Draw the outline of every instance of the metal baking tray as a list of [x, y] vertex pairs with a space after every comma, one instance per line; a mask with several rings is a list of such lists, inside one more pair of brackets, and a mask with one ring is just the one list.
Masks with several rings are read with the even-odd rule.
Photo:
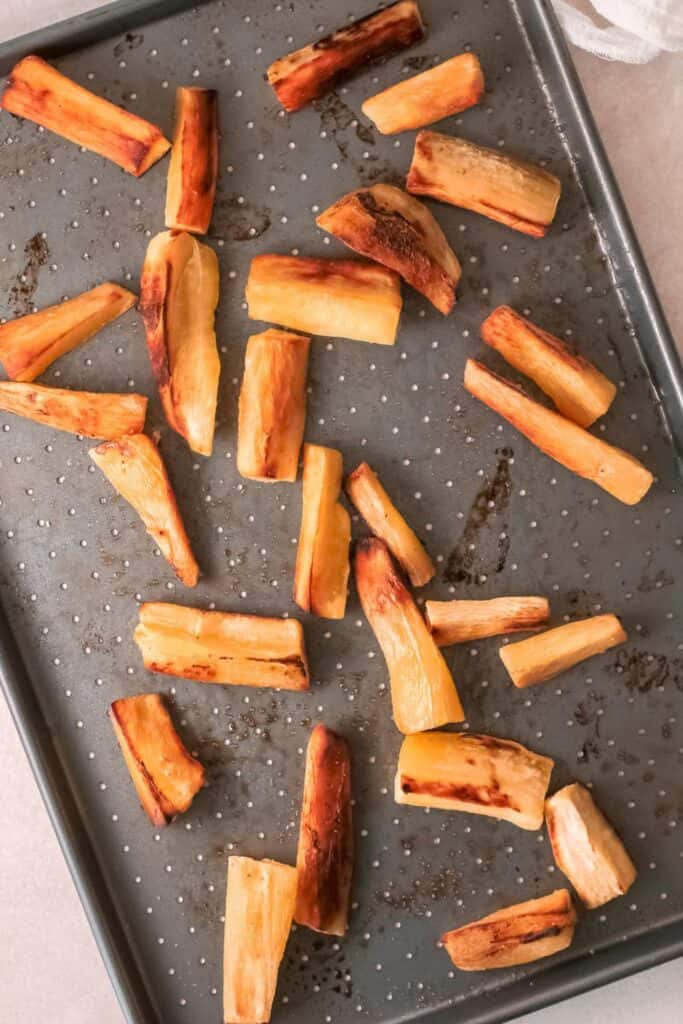
[[[152, 3], [127, 0], [1, 47], [0, 73], [28, 51], [51, 55], [60, 69], [172, 131], [174, 85], [194, 82], [220, 90], [221, 175], [211, 239], [220, 259], [222, 287], [217, 325], [223, 364], [215, 456], [195, 458], [165, 425], [150, 374], [141, 325], [134, 311], [47, 371], [44, 382], [79, 388], [143, 391], [152, 397], [148, 427], [157, 428], [204, 577], [193, 593], [176, 584], [136, 518], [89, 462], [86, 442], [0, 415], [2, 598], [6, 616], [0, 629], [0, 675], [13, 715], [128, 1022], [213, 1024], [221, 1018], [222, 907], [227, 856], [232, 851], [293, 861], [305, 747], [311, 724], [321, 718], [350, 737], [355, 763], [357, 855], [351, 928], [343, 943], [298, 928], [290, 938], [274, 1008], [274, 1021], [388, 1024], [427, 1015], [429, 1022], [498, 1022], [683, 953], [682, 817], [683, 659], [680, 630], [682, 521], [676, 446], [683, 438], [682, 376], [670, 335], [551, 8], [542, 0], [451, 3], [421, 0], [430, 30], [422, 44], [358, 75], [315, 107], [283, 116], [263, 77], [271, 59], [372, 8], [365, 0], [304, 2]], [[313, 213], [359, 183], [404, 179], [413, 137], [381, 138], [358, 114], [363, 97], [416, 69], [470, 47], [480, 55], [489, 85], [483, 103], [441, 127], [547, 164], [564, 182], [557, 222], [545, 240], [534, 241], [454, 207], [433, 208], [465, 267], [459, 304], [445, 319], [408, 288], [397, 345], [389, 349], [340, 340], [314, 342], [307, 437], [342, 449], [348, 469], [366, 457], [439, 562], [427, 596], [545, 593], [558, 622], [604, 609], [620, 614], [631, 636], [627, 645], [528, 693], [512, 690], [491, 641], [447, 652], [473, 729], [513, 738], [555, 758], [554, 787], [576, 778], [589, 783], [626, 840], [641, 873], [629, 896], [583, 917], [571, 951], [524, 970], [472, 975], [455, 972], [436, 942], [443, 930], [562, 884], [545, 837], [477, 817], [396, 807], [390, 791], [400, 737], [391, 722], [384, 663], [353, 592], [344, 622], [305, 621], [314, 685], [309, 693], [272, 693], [205, 685], [146, 674], [131, 638], [139, 599], [166, 599], [260, 613], [296, 613], [290, 598], [301, 487], [242, 481], [235, 470], [236, 399], [246, 337], [254, 330], [241, 301], [249, 260], [264, 251], [343, 254], [315, 228]], [[165, 162], [137, 181], [98, 157], [4, 114], [0, 120], [0, 313], [9, 317], [112, 278], [135, 287], [149, 237], [163, 227]], [[463, 360], [482, 351], [477, 327], [490, 307], [511, 303], [551, 330], [572, 338], [621, 388], [599, 431], [646, 461], [658, 479], [642, 505], [628, 509], [551, 462], [462, 390]], [[153, 688], [169, 696], [182, 734], [208, 767], [211, 784], [171, 828], [155, 833], [141, 811], [105, 714], [113, 698]]]

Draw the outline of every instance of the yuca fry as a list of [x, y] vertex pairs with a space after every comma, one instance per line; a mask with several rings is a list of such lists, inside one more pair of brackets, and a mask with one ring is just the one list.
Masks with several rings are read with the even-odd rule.
[[550, 613], [548, 600], [542, 597], [503, 597], [486, 600], [473, 600], [427, 601], [425, 605], [425, 619], [438, 646], [447, 646], [514, 632], [536, 630], [548, 621]]
[[179, 87], [176, 91], [176, 115], [174, 135], [168, 174], [165, 214], [165, 226], [174, 230], [205, 234], [209, 229], [215, 196], [218, 168], [218, 137], [217, 94], [216, 90], [193, 87]]
[[372, 468], [364, 462], [346, 478], [345, 487], [347, 494], [374, 534], [385, 542], [391, 552], [407, 574], [412, 585], [416, 587], [424, 586], [435, 574], [434, 565], [414, 532], [395, 507]]
[[382, 9], [363, 17], [312, 43], [273, 62], [268, 68], [267, 78], [283, 107], [290, 112], [299, 109], [329, 90], [341, 79], [361, 66], [398, 50], [403, 49], [422, 39], [425, 31], [417, 0], [400, 0]]
[[0, 100], [0, 107], [15, 115], [29, 119], [76, 144], [113, 161], [125, 170], [138, 177], [145, 173], [170, 148], [170, 144], [158, 127], [102, 98], [74, 82], [38, 56], [30, 55], [16, 63], [9, 77], [9, 83]]
[[144, 426], [148, 399], [144, 396], [130, 393], [124, 394], [97, 393], [55, 388], [32, 383], [10, 382], [0, 382], [0, 410], [12, 413], [53, 428], [92, 438], [113, 439], [123, 435], [140, 433]]
[[90, 450], [89, 455], [117, 491], [134, 509], [143, 521], [145, 527], [180, 580], [188, 586], [196, 586], [199, 572], [164, 463], [154, 441], [142, 434], [137, 434], [104, 443]]
[[459, 138], [425, 130], [418, 133], [406, 187], [413, 194], [424, 195], [476, 212], [523, 233], [539, 238], [545, 235], [554, 218], [561, 191], [560, 179], [544, 169], [517, 159], [497, 150], [491, 150]]
[[457, 55], [427, 70], [403, 80], [364, 101], [361, 110], [375, 125], [382, 134], [391, 134], [422, 128], [445, 118], [459, 113], [480, 102], [484, 91], [484, 76], [479, 60], [474, 53], [469, 52]]
[[500, 306], [492, 312], [482, 324], [480, 330], [483, 340], [502, 355], [510, 364], [530, 378], [548, 395], [561, 413], [582, 427], [588, 428], [608, 410], [616, 394], [616, 386], [587, 360], [576, 354], [563, 341], [538, 327], [507, 306]]
[[98, 331], [132, 307], [138, 299], [133, 293], [112, 282], [106, 282], [71, 299], [43, 309], [38, 312], [17, 318], [0, 325], [0, 359], [11, 381], [32, 382], [61, 356], [90, 340]]
[[598, 485], [614, 497], [628, 505], [634, 505], [644, 497], [653, 482], [653, 475], [633, 456], [589, 433], [570, 420], [529, 398], [521, 389], [489, 370], [479, 362], [469, 359], [466, 364], [464, 382], [466, 389], [509, 422], [542, 451], [568, 469]]
[[133, 635], [148, 670], [204, 682], [300, 690], [308, 689], [309, 683], [303, 631], [298, 620], [209, 611], [161, 602], [153, 602], [140, 605], [139, 622]]

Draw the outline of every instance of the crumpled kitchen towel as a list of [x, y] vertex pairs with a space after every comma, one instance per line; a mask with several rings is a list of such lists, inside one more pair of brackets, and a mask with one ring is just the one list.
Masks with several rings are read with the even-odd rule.
[[648, 62], [663, 51], [683, 51], [683, 0], [592, 0], [592, 5], [598, 15], [610, 23], [607, 27], [599, 25], [588, 15], [580, 11], [568, 0], [553, 0], [560, 21], [568, 37], [572, 43], [607, 60], [617, 60], [638, 64]]

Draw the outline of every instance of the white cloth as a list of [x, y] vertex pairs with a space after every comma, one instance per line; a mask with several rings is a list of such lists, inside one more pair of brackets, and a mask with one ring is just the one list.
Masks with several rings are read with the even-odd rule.
[[572, 43], [607, 60], [617, 60], [638, 64], [648, 62], [663, 51], [683, 51], [683, 0], [591, 0], [595, 12], [610, 24], [601, 26], [588, 15], [580, 11], [568, 0], [554, 0], [559, 19], [568, 37]]

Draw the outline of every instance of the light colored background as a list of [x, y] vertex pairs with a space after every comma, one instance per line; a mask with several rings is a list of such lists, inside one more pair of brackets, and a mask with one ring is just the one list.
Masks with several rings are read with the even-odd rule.
[[[0, 776], [3, 794], [0, 804], [0, 1022], [8, 1024], [122, 1024], [122, 1018], [7, 711], [0, 698]], [[683, 342], [683, 303], [681, 241], [683, 234], [683, 139], [683, 57], [666, 56], [642, 68], [607, 64], [583, 53], [575, 53], [578, 68], [675, 336]], [[683, 1002], [683, 972], [680, 961], [652, 970], [520, 1020], [520, 1024], [576, 1024], [577, 1020], [610, 1024], [670, 1024], [679, 1019]], [[0, 40], [97, 6], [96, 0], [0, 0]]]

